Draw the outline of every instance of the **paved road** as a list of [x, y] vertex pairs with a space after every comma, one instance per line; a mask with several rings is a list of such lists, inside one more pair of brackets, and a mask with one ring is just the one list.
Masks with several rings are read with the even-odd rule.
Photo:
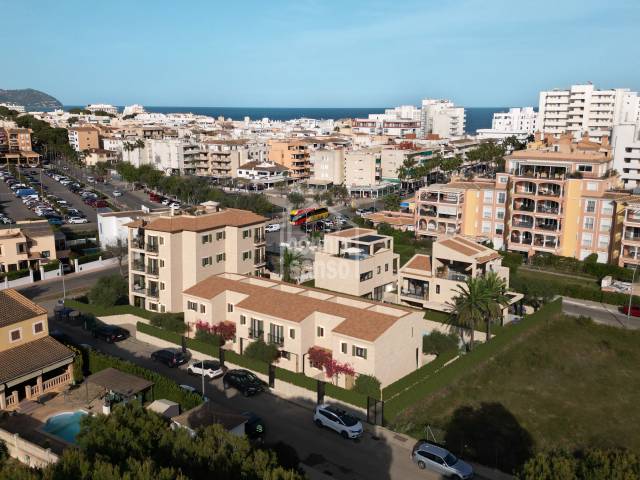
[[563, 312], [569, 315], [578, 316], [584, 316], [591, 317], [597, 323], [603, 324], [616, 327], [634, 329], [640, 329], [640, 318], [631, 316], [628, 320], [626, 315], [619, 312], [619, 306], [584, 300], [580, 300], [571, 298], [563, 297]]
[[[429, 472], [420, 471], [409, 461], [409, 450], [412, 445], [406, 447], [393, 443], [388, 443], [368, 433], [356, 441], [346, 441], [331, 431], [318, 429], [312, 422], [311, 404], [307, 403], [307, 408], [267, 393], [251, 398], [245, 398], [232, 389], [224, 391], [220, 379], [206, 382], [205, 393], [214, 403], [231, 408], [255, 412], [265, 421], [267, 431], [266, 441], [270, 443], [280, 440], [294, 447], [304, 463], [335, 478], [345, 480], [392, 479], [403, 480], [420, 479], [434, 480], [441, 477]], [[201, 389], [201, 378], [188, 376], [184, 368], [172, 369], [151, 361], [149, 355], [158, 348], [132, 338], [112, 345], [93, 339], [91, 335], [79, 328], [51, 320], [51, 327], [62, 330], [77, 342], [96, 346], [100, 350], [132, 361], [140, 365], [157, 371], [181, 384], [186, 384]], [[52, 307], [53, 302], [45, 302], [45, 306]], [[135, 326], [127, 326], [133, 333]]]

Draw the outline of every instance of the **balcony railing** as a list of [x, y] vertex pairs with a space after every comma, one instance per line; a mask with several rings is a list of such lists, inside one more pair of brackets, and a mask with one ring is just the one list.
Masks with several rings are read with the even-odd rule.
[[143, 292], [145, 291], [145, 286], [144, 284], [140, 284], [134, 283], [132, 287], [132, 291], [136, 293]]
[[554, 231], [558, 229], [558, 225], [548, 224], [538, 224], [537, 226], [536, 224], [536, 229], [546, 230], [550, 231]]
[[624, 239], [626, 240], [640, 242], [640, 234], [634, 235], [633, 233], [627, 232], [624, 235]]
[[532, 204], [515, 204], [514, 206], [514, 210], [524, 211], [533, 212], [534, 210], [534, 205]]
[[146, 273], [150, 275], [158, 276], [159, 274], [159, 268], [156, 264], [156, 266], [148, 265], [146, 269]]
[[145, 245], [144, 238], [133, 237], [131, 240], [131, 244], [132, 248], [139, 249], [144, 249]]
[[253, 328], [249, 328], [249, 330], [248, 335], [250, 339], [262, 339], [264, 336], [264, 331], [262, 330], [258, 330]]
[[533, 226], [533, 222], [513, 221], [513, 227], [524, 228], [532, 228]]
[[160, 246], [156, 243], [148, 243], [146, 246], [146, 251], [149, 252], [154, 253], [158, 253], [159, 247]]
[[282, 347], [284, 344], [284, 337], [279, 335], [268, 334], [268, 343], [269, 343]]
[[443, 272], [437, 272], [436, 275], [439, 278], [448, 279], [448, 280], [464, 282], [469, 278], [469, 275], [453, 271], [447, 271]]
[[135, 261], [135, 259], [132, 263], [132, 270], [137, 271], [144, 272], [145, 268], [144, 263], [143, 261]]
[[560, 212], [558, 207], [552, 207], [548, 206], [538, 205], [537, 209], [537, 213], [549, 214], [553, 214], [556, 215]]
[[159, 296], [159, 290], [157, 289], [147, 289], [146, 295], [149, 297], [156, 298], [160, 297]]
[[259, 235], [261, 236], [254, 236], [254, 243], [263, 243], [266, 241], [266, 237], [263, 235]]
[[413, 298], [421, 300], [428, 300], [428, 295], [426, 291], [425, 291], [421, 293], [417, 291], [404, 289], [400, 289], [402, 290], [400, 292], [401, 296]]

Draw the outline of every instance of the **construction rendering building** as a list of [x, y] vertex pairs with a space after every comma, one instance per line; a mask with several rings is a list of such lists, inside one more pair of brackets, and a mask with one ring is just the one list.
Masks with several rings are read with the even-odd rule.
[[235, 209], [222, 209], [214, 202], [208, 202], [196, 208], [193, 214], [184, 213], [173, 215], [152, 215], [138, 219], [128, 224], [129, 266], [129, 298], [132, 305], [152, 311], [165, 312], [178, 312], [182, 310], [182, 291], [213, 274], [227, 272], [260, 276], [264, 271], [266, 260], [265, 250], [266, 242], [264, 228], [268, 219], [248, 211]]

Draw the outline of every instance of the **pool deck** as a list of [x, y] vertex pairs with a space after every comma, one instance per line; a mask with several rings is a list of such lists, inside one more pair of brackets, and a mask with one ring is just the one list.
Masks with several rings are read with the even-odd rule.
[[102, 405], [100, 398], [104, 390], [94, 385], [87, 385], [83, 384], [78, 387], [64, 391], [41, 403], [32, 402], [21, 404], [24, 408], [19, 407], [17, 411], [0, 415], [0, 428], [19, 436], [44, 448], [50, 448], [52, 452], [60, 455], [64, 449], [71, 445], [60, 438], [43, 431], [42, 428], [49, 417], [61, 413], [75, 411], [80, 409], [90, 413], [95, 412], [101, 413]]

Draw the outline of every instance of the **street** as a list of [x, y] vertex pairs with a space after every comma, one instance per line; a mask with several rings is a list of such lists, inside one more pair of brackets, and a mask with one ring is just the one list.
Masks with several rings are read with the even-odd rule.
[[573, 299], [574, 298], [563, 297], [563, 312], [568, 315], [577, 316], [585, 316], [590, 317], [597, 323], [621, 328], [636, 329], [640, 329], [640, 318], [631, 316], [627, 320], [627, 315], [622, 313], [618, 310], [619, 306], [606, 304], [592, 301]]
[[[265, 392], [254, 398], [246, 398], [233, 389], [223, 390], [221, 378], [206, 382], [205, 393], [215, 404], [228, 408], [254, 412], [264, 420], [266, 427], [266, 443], [282, 441], [294, 447], [303, 463], [334, 478], [345, 480], [370, 479], [395, 479], [400, 480], [421, 479], [434, 480], [441, 477], [433, 473], [419, 470], [411, 461], [409, 457], [412, 445], [402, 446], [392, 443], [388, 443], [366, 431], [362, 438], [355, 441], [343, 439], [332, 431], [317, 428], [312, 421], [313, 404], [301, 399], [294, 403]], [[186, 365], [178, 369], [172, 369], [150, 360], [150, 354], [158, 348], [134, 339], [135, 325], [125, 325], [132, 333], [132, 337], [116, 344], [109, 344], [93, 338], [91, 334], [78, 328], [50, 319], [50, 328], [62, 330], [76, 342], [92, 345], [100, 351], [126, 359], [144, 367], [155, 370], [181, 384], [186, 384], [201, 389], [201, 378], [189, 376], [186, 372]], [[47, 302], [43, 304], [51, 309], [53, 302]], [[306, 408], [298, 404], [305, 403]]]

